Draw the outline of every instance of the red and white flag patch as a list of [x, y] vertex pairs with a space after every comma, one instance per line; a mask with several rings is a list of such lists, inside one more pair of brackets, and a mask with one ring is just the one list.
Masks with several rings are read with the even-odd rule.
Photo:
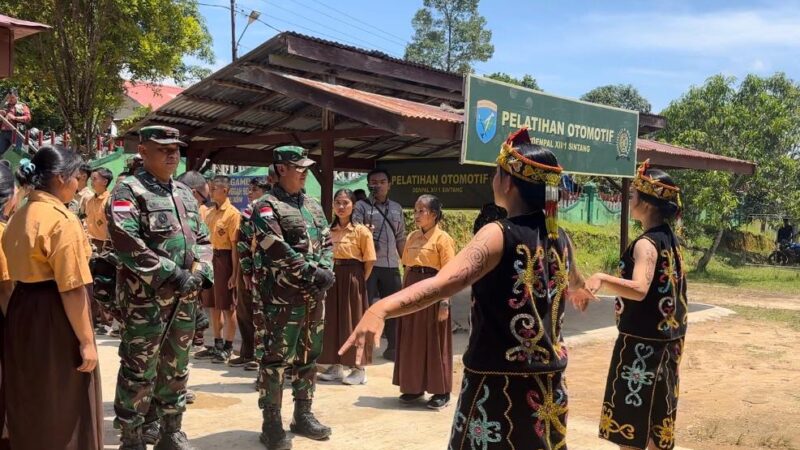
[[263, 206], [262, 208], [261, 206], [259, 213], [261, 218], [271, 218], [274, 216], [273, 209], [269, 206]]
[[252, 214], [252, 212], [251, 207], [248, 206], [243, 210], [242, 214], [244, 218], [249, 220], [251, 218]]
[[117, 213], [121, 213], [130, 212], [133, 208], [133, 204], [131, 201], [123, 200], [115, 200], [112, 204], [112, 212]]

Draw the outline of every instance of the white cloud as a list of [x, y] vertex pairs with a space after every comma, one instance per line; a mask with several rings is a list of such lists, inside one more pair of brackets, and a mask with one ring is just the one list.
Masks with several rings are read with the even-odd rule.
[[580, 19], [585, 29], [590, 30], [591, 38], [581, 33], [581, 40], [611, 47], [634, 49], [645, 51], [674, 51], [682, 53], [713, 54], [727, 53], [740, 49], [750, 49], [764, 47], [783, 49], [800, 49], [800, 8], [772, 8], [740, 10], [721, 10], [710, 12], [658, 12], [619, 14], [588, 14]]

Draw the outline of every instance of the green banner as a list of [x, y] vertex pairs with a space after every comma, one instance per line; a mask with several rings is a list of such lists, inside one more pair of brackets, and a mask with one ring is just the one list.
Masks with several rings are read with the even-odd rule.
[[407, 160], [399, 161], [379, 161], [378, 167], [389, 171], [391, 186], [389, 196], [392, 200], [397, 201], [404, 208], [413, 208], [418, 197], [425, 194], [435, 195], [441, 201], [444, 208], [453, 209], [462, 209], [479, 208], [484, 204], [494, 201], [491, 184], [496, 169], [492, 167], [486, 167], [459, 164], [458, 159], [444, 159]]
[[638, 127], [638, 112], [553, 96], [529, 89], [469, 74], [466, 80], [465, 121], [461, 157], [462, 163], [485, 165], [494, 165], [496, 157], [502, 144], [511, 132], [526, 126], [534, 143], [551, 149], [567, 173], [622, 177], [633, 177], [636, 169], [636, 142]]

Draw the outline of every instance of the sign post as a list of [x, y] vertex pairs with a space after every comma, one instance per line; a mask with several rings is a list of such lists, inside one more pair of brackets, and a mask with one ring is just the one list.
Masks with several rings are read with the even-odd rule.
[[638, 130], [638, 112], [554, 96], [533, 90], [469, 74], [465, 81], [465, 118], [461, 157], [461, 164], [495, 165], [495, 160], [502, 143], [511, 132], [523, 127], [527, 127], [533, 143], [551, 149], [566, 172], [578, 174], [619, 177], [634, 177], [636, 168], [636, 141]]

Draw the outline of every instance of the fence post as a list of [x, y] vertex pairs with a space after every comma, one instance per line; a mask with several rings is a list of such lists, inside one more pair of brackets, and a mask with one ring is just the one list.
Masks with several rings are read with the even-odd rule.
[[586, 196], [587, 204], [587, 223], [592, 225], [595, 221], [595, 216], [597, 189], [594, 183], [589, 182], [585, 184], [583, 190]]

